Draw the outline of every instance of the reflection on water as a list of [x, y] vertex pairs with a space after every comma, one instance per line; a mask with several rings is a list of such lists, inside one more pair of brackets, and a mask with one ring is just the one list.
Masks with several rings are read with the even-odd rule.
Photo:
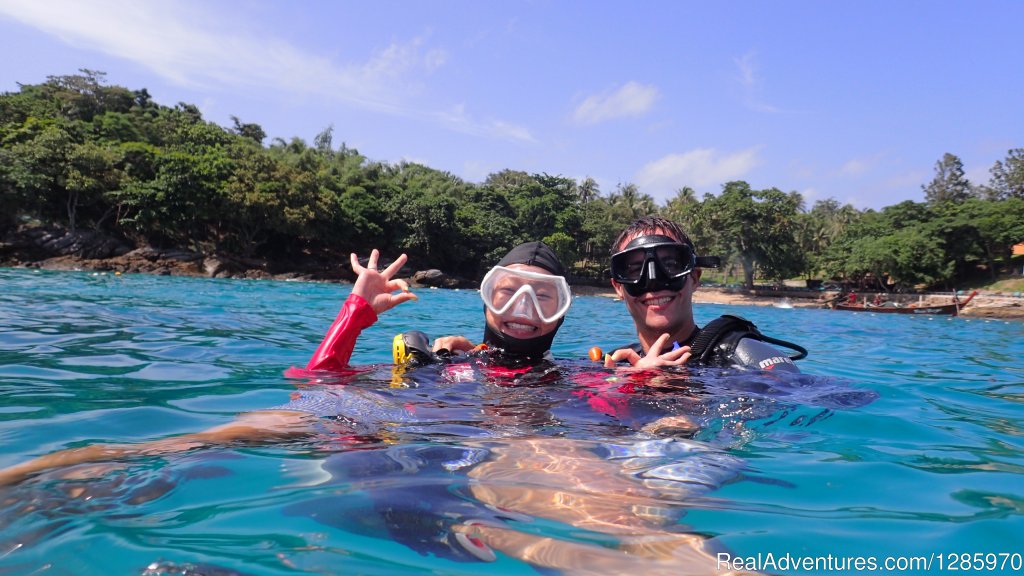
[[591, 345], [607, 348], [631, 341], [631, 324], [621, 304], [601, 298], [577, 298], [556, 343], [557, 364], [522, 375], [494, 373], [479, 365], [429, 366], [397, 374], [389, 364], [391, 336], [406, 329], [479, 338], [480, 301], [475, 292], [421, 291], [419, 301], [385, 315], [362, 336], [354, 357], [361, 368], [330, 379], [285, 379], [282, 369], [305, 362], [348, 291], [336, 285], [143, 277], [0, 270], [0, 467], [67, 447], [158, 439], [224, 424], [240, 413], [285, 404], [297, 394], [328, 401], [337, 415], [322, 419], [314, 434], [291, 441], [97, 463], [47, 472], [14, 487], [0, 488], [0, 573], [142, 573], [247, 574], [342, 573], [523, 573], [537, 569], [678, 574], [681, 566], [713, 568], [713, 552], [875, 556], [957, 551], [1010, 552], [1024, 525], [1021, 487], [1024, 326], [1018, 323], [840, 314], [804, 309], [698, 307], [702, 323], [726, 312], [747, 315], [766, 333], [804, 344], [811, 353], [798, 376], [695, 369], [653, 375], [606, 371], [582, 359]]

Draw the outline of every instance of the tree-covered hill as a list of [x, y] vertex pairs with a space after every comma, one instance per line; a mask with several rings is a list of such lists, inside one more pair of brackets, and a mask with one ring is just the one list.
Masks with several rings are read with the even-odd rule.
[[659, 213], [680, 221], [690, 232], [701, 253], [719, 255], [751, 285], [756, 280], [825, 276], [899, 289], [921, 284], [947, 287], [980, 271], [990, 275], [1011, 264], [1011, 246], [1024, 240], [1024, 148], [1014, 149], [993, 165], [990, 182], [980, 187], [967, 182], [958, 158], [950, 153], [937, 163], [935, 180], [922, 186], [928, 200], [862, 212], [829, 199], [807, 207], [800, 194], [776, 189], [754, 190], [745, 182], [724, 182], [721, 192], [700, 198], [682, 181], [676, 196], [661, 206], [629, 182], [603, 194], [596, 182], [506, 169], [477, 184], [420, 164], [375, 162], [340, 141], [329, 126], [309, 144], [298, 138], [268, 142], [261, 126], [234, 118], [230, 128], [207, 122], [193, 104], [168, 106], [153, 102], [146, 90], [107, 85], [104, 73], [84, 70], [78, 75], [49, 77], [43, 84], [20, 86], [20, 91], [0, 94], [0, 233], [40, 223], [99, 233], [135, 245], [262, 259], [278, 270], [311, 258], [344, 266], [348, 253], [378, 247], [386, 254], [407, 253], [416, 268], [434, 268], [475, 280], [510, 247], [525, 240], [543, 239], [557, 249], [579, 278], [598, 278], [616, 234], [636, 216]]

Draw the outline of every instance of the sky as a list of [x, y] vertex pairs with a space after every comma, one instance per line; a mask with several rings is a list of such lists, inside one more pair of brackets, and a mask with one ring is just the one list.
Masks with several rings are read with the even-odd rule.
[[830, 198], [863, 210], [925, 199], [921, 188], [931, 180], [944, 153], [958, 155], [972, 184], [986, 184], [993, 164], [1024, 144], [1024, 0], [661, 1], [477, 0], [0, 0], [0, 93], [86, 68], [105, 72], [107, 84], [147, 90], [160, 105], [184, 102], [198, 106], [207, 120], [229, 127], [233, 117], [262, 126], [269, 138], [312, 140], [330, 126], [335, 139], [376, 162], [417, 162], [476, 183], [503, 169], [595, 180], [605, 195], [630, 182], [662, 204], [687, 185], [700, 195], [718, 193], [726, 182], [743, 179], [756, 189], [773, 188], [802, 193], [808, 205]]

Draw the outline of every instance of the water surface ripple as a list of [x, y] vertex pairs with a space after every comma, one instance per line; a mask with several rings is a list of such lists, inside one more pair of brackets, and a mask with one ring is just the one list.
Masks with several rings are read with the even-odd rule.
[[[396, 376], [389, 365], [391, 337], [407, 329], [480, 338], [481, 303], [475, 291], [419, 290], [420, 301], [390, 312], [362, 335], [353, 358], [359, 369], [335, 383], [283, 378], [284, 368], [305, 363], [349, 291], [345, 286], [315, 283], [221, 280], [0, 269], [0, 467], [56, 450], [101, 442], [138, 442], [192, 432], [228, 422], [239, 413], [284, 404], [295, 390], [328, 391], [353, 412], [344, 433], [330, 423], [315, 437], [262, 446], [237, 446], [123, 461], [78, 480], [48, 473], [0, 492], [0, 573], [139, 574], [151, 562], [195, 563], [248, 574], [532, 573], [525, 563], [505, 556], [489, 567], [418, 553], [398, 536], [370, 526], [368, 506], [409, 492], [474, 490], [466, 475], [495, 454], [516, 454], [509, 441], [534, 435], [581, 445], [645, 479], [651, 510], [670, 511], [678, 528], [701, 534], [738, 556], [777, 555], [876, 557], [961, 553], [1024, 553], [1024, 323], [1005, 321], [708, 305], [697, 306], [698, 323], [725, 313], [744, 315], [770, 335], [801, 343], [811, 351], [799, 377], [694, 371], [639, 383], [630, 418], [614, 419], [594, 408], [588, 390], [626, 381], [584, 360], [590, 346], [612, 347], [632, 341], [631, 323], [622, 304], [600, 297], [577, 297], [556, 342], [557, 369], [538, 381], [502, 386], [453, 380], [440, 368]], [[677, 441], [642, 432], [642, 424], [666, 414], [685, 414], [700, 430]], [[510, 521], [549, 537], [593, 543], [595, 537], [561, 522], [534, 515]], [[356, 473], [401, 461], [421, 474]], [[578, 496], [587, 493], [586, 478], [557, 488]], [[360, 436], [373, 439], [365, 455], [346, 448]], [[502, 486], [522, 489], [527, 480], [509, 475]], [[571, 468], [569, 455], [551, 464]]]

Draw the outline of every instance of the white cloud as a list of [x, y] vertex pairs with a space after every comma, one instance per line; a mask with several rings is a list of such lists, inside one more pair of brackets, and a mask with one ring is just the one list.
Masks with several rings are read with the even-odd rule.
[[530, 142], [535, 140], [528, 129], [522, 126], [499, 120], [494, 120], [487, 123], [488, 132], [492, 135], [503, 139]]
[[443, 112], [423, 110], [413, 100], [423, 79], [446, 63], [448, 56], [444, 50], [426, 47], [423, 38], [395, 42], [361, 61], [339, 62], [299, 48], [283, 40], [246, 28], [246, 21], [216, 13], [217, 3], [139, 2], [124, 0], [55, 0], [39, 1], [0, 0], [0, 12], [82, 49], [93, 50], [137, 63], [175, 84], [207, 88], [236, 88], [243, 85], [263, 90], [309, 93], [363, 109], [441, 123], [448, 129], [492, 137], [531, 141], [528, 130], [503, 121], [492, 120], [476, 124], [465, 114], [454, 116]]
[[737, 80], [741, 88], [744, 104], [751, 109], [759, 112], [776, 113], [780, 111], [777, 107], [764, 102], [761, 98], [762, 83], [757, 76], [756, 61], [756, 52], [752, 51], [734, 59], [739, 74]]
[[405, 81], [416, 73], [436, 66], [444, 59], [433, 53], [423, 54], [421, 38], [403, 44], [395, 43], [374, 54], [363, 63], [338, 65], [325, 58], [305, 52], [283, 41], [236, 28], [237, 22], [228, 23], [205, 5], [155, 2], [49, 0], [45, 2], [1, 1], [0, 11], [24, 23], [56, 36], [74, 46], [97, 51], [138, 63], [172, 82], [183, 85], [227, 86], [248, 85], [279, 89], [312, 89], [367, 106], [388, 106], [399, 102]]
[[821, 199], [821, 194], [816, 188], [812, 187], [807, 187], [800, 191], [801, 196], [803, 197], [807, 205], [808, 210], [812, 206], [815, 201]]
[[465, 160], [463, 164], [461, 173], [466, 181], [473, 182], [482, 182], [493, 171], [497, 169], [496, 165], [490, 163], [477, 160]]
[[734, 62], [738, 67], [740, 75], [738, 79], [742, 86], [746, 88], [752, 88], [756, 87], [757, 83], [755, 76], [754, 61], [756, 55], [753, 51], [748, 53], [738, 58], [734, 58]]
[[482, 135], [498, 139], [525, 142], [535, 142], [534, 138], [527, 128], [511, 123], [499, 120], [479, 120], [472, 117], [466, 110], [464, 104], [459, 104], [446, 111], [433, 113], [434, 118], [451, 129], [468, 134]]
[[682, 153], [670, 154], [647, 164], [637, 173], [636, 180], [641, 190], [657, 197], [668, 197], [676, 190], [684, 186], [688, 186], [698, 189], [704, 189], [743, 177], [759, 164], [758, 146], [730, 154], [723, 154], [713, 149], [697, 149]]
[[858, 176], [867, 172], [870, 168], [870, 164], [868, 161], [861, 159], [852, 159], [843, 164], [843, 165], [840, 169], [840, 174], [844, 176]]
[[862, 174], [867, 170], [867, 164], [861, 160], [854, 159], [844, 163], [840, 170], [840, 174], [847, 176], [854, 176]]
[[926, 172], [918, 170], [913, 170], [905, 172], [891, 175], [887, 177], [883, 183], [884, 188], [889, 191], [909, 190], [913, 190], [922, 195], [921, 186], [926, 184], [931, 179]]
[[576, 123], [586, 125], [601, 123], [612, 119], [626, 117], [638, 117], [648, 112], [661, 95], [655, 86], [641, 84], [632, 81], [613, 91], [587, 97], [576, 109], [573, 114], [573, 119]]
[[839, 170], [840, 177], [859, 177], [875, 170], [884, 159], [883, 154], [876, 154], [872, 156], [861, 158], [854, 158], [849, 160], [842, 165]]
[[440, 68], [447, 62], [448, 57], [448, 53], [441, 49], [432, 49], [424, 54], [424, 62], [427, 70], [431, 72]]
[[789, 167], [791, 177], [800, 180], [812, 180], [816, 175], [817, 171], [814, 166], [801, 160], [794, 160]]

